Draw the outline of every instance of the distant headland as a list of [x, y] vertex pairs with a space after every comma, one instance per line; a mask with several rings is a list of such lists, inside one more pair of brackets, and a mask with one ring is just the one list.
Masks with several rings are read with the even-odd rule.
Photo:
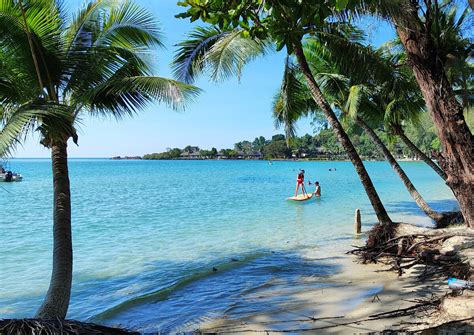
[[[252, 141], [245, 140], [235, 143], [233, 149], [228, 148], [219, 150], [214, 147], [210, 149], [201, 149], [200, 147], [189, 145], [183, 148], [168, 148], [163, 152], [146, 154], [143, 156], [120, 156], [112, 157], [113, 160], [281, 160], [292, 159], [315, 160], [347, 160], [348, 158], [331, 129], [323, 128], [314, 136], [307, 134], [300, 137], [294, 137], [288, 140], [283, 134], [274, 135], [270, 140], [262, 136], [257, 137]], [[365, 160], [383, 160], [381, 153], [365, 134], [358, 134], [353, 136], [353, 140], [359, 149], [360, 156]], [[401, 143], [391, 143], [391, 145], [394, 155], [398, 160], [414, 160], [418, 159]], [[431, 147], [423, 148], [428, 152], [434, 148]], [[417, 143], [420, 142], [417, 137], [414, 136]]]

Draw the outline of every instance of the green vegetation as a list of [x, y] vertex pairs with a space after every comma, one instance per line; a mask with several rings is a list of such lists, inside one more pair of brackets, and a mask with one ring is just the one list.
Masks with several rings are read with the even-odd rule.
[[162, 153], [157, 153], [147, 154], [143, 156], [143, 159], [148, 160], [159, 160], [163, 159], [164, 160], [175, 159], [179, 158], [182, 152], [182, 150], [178, 148], [174, 148]]
[[[470, 62], [471, 44], [463, 35], [470, 9], [466, 4], [461, 12], [457, 12], [456, 1], [338, 1], [263, 1], [185, 0], [178, 3], [186, 9], [178, 17], [206, 23], [207, 27], [196, 28], [180, 46], [174, 62], [175, 76], [191, 84], [199, 74], [208, 73], [215, 82], [241, 74], [242, 67], [255, 58], [264, 55], [271, 48], [288, 54], [281, 88], [274, 101], [277, 124], [284, 125], [288, 149], [295, 134], [293, 125], [298, 118], [317, 112], [323, 115], [344, 151], [352, 162], [380, 223], [384, 225], [392, 223], [364, 165], [359, 150], [363, 145], [356, 146], [349, 135], [348, 123], [354, 122], [366, 132], [390, 162], [403, 181], [407, 179], [378, 134], [373, 129], [384, 129], [389, 137], [398, 136], [413, 153], [419, 156], [444, 178], [458, 200], [465, 221], [474, 228], [474, 210], [471, 199], [474, 139], [464, 117], [464, 111], [468, 110], [472, 94], [472, 67]], [[373, 50], [362, 41], [359, 32], [348, 25], [352, 17], [351, 12], [375, 16], [393, 24], [399, 38], [387, 55], [382, 51]], [[423, 148], [442, 149], [435, 154], [440, 167], [406, 137], [405, 128], [417, 118], [423, 109], [428, 111], [439, 138], [424, 138]], [[275, 152], [282, 151], [283, 145], [274, 143], [271, 149]], [[325, 72], [320, 71], [319, 65], [328, 65]], [[353, 76], [354, 69], [365, 76]]]
[[[340, 0], [312, 1], [290, 0], [184, 0], [178, 3], [185, 9], [178, 17], [205, 22], [207, 27], [196, 27], [179, 46], [173, 66], [178, 81], [153, 75], [149, 53], [162, 45], [160, 32], [153, 17], [130, 1], [122, 2], [91, 0], [73, 17], [65, 13], [60, 0], [0, 0], [0, 156], [9, 154], [34, 131], [39, 132], [41, 144], [51, 151], [54, 191], [54, 234], [53, 271], [49, 289], [37, 316], [43, 318], [65, 318], [69, 304], [72, 280], [71, 203], [67, 151], [68, 141], [78, 142], [77, 126], [84, 114], [122, 118], [136, 113], [152, 102], [164, 103], [179, 110], [200, 91], [192, 85], [197, 76], [207, 73], [216, 82], [241, 75], [242, 68], [249, 62], [273, 50], [287, 52], [287, 59], [281, 87], [273, 102], [276, 125], [284, 127], [285, 135], [279, 134], [268, 140], [261, 136], [251, 142], [247, 140], [236, 143], [233, 149], [202, 150], [197, 147], [175, 148], [162, 153], [146, 155], [144, 159], [247, 158], [307, 158], [348, 159], [352, 162], [382, 228], [379, 242], [390, 238], [392, 222], [361, 159], [386, 158], [413, 195], [416, 190], [392, 157], [392, 153], [420, 157], [445, 179], [459, 203], [462, 214], [468, 226], [474, 227], [474, 207], [472, 203], [474, 149], [472, 101], [473, 91], [472, 42], [463, 35], [471, 9], [467, 6], [458, 12], [456, 1], [380, 0], [376, 1]], [[394, 25], [398, 40], [376, 51], [364, 41], [362, 32], [348, 24], [352, 18], [351, 12], [375, 16]], [[314, 135], [296, 136], [295, 122], [303, 116], [313, 117], [317, 130]], [[434, 153], [437, 163], [430, 158]]]
[[53, 268], [49, 289], [42, 305], [37, 312], [37, 317], [52, 319], [66, 317], [70, 299], [72, 280], [73, 258], [71, 227], [71, 197], [68, 167], [68, 140], [78, 142], [77, 125], [86, 114], [93, 116], [108, 116], [118, 119], [136, 114], [151, 102], [164, 103], [176, 109], [184, 107], [184, 103], [196, 95], [200, 91], [193, 86], [174, 80], [152, 75], [149, 53], [162, 45], [160, 31], [154, 17], [131, 1], [120, 2], [90, 1], [72, 16], [67, 13], [61, 1], [51, 0], [24, 1], [0, 0], [0, 156], [9, 154], [34, 131], [39, 132], [41, 144], [51, 151], [54, 192], [54, 203], [53, 228], [54, 233]]
[[[183, 149], [175, 148], [159, 153], [145, 154], [142, 159], [149, 160], [159, 160], [188, 159], [192, 157], [181, 155], [191, 148], [200, 153], [192, 158], [197, 159], [235, 159], [239, 158], [264, 159], [310, 159], [335, 160], [342, 159], [347, 160], [347, 156], [339, 143], [333, 131], [325, 125], [317, 130], [315, 135], [306, 134], [300, 137], [296, 136], [290, 139], [288, 147], [285, 135], [281, 134], [274, 135], [271, 139], [267, 140], [261, 135], [252, 142], [246, 140], [236, 143], [233, 149], [218, 149], [205, 150], [189, 146]], [[362, 158], [366, 160], [382, 160], [383, 156], [365, 132], [356, 127], [352, 127], [348, 132], [352, 141], [357, 148]], [[415, 143], [427, 143], [427, 146], [421, 146], [427, 153], [437, 149], [437, 138], [433, 130], [433, 126], [428, 126], [430, 121], [428, 116], [424, 116], [424, 128], [409, 127], [407, 133]], [[396, 141], [391, 140], [383, 130], [379, 129], [377, 133], [392, 150], [397, 158], [417, 159], [412, 153], [400, 140]], [[256, 153], [261, 153], [263, 157], [254, 157]], [[432, 139], [429, 144], [424, 140], [426, 138]]]

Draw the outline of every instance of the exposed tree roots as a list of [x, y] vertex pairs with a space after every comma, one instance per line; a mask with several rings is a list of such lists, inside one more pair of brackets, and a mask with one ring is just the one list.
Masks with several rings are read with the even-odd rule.
[[419, 276], [419, 280], [425, 280], [435, 275], [453, 276], [458, 278], [469, 279], [471, 274], [471, 268], [468, 262], [462, 259], [458, 253], [454, 251], [445, 252], [442, 248], [443, 242], [455, 236], [459, 236], [474, 237], [472, 232], [463, 233], [458, 231], [449, 233], [449, 229], [439, 230], [423, 231], [423, 233], [416, 231], [411, 234], [397, 234], [397, 224], [383, 225], [377, 223], [368, 234], [367, 242], [365, 246], [357, 248], [349, 252], [358, 256], [362, 263], [374, 263], [381, 262], [391, 266], [389, 270], [397, 271], [400, 276], [408, 269], [416, 265], [425, 265], [424, 271]]
[[74, 321], [55, 319], [46, 320], [46, 319], [8, 319], [0, 320], [0, 335], [54, 335], [59, 334], [90, 335], [119, 335], [140, 334], [135, 332], [131, 332], [124, 330], [115, 328], [111, 328], [99, 325]]
[[436, 228], [443, 228], [447, 227], [451, 225], [460, 225], [465, 223], [464, 219], [461, 212], [457, 211], [453, 212], [444, 212], [440, 213], [440, 218], [436, 220]]

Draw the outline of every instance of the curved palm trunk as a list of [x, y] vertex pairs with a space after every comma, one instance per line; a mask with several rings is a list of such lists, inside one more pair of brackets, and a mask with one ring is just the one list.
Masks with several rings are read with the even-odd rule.
[[366, 124], [364, 120], [359, 117], [356, 117], [355, 121], [369, 136], [372, 140], [373, 143], [377, 146], [391, 166], [400, 178], [404, 184], [406, 188], [420, 209], [422, 209], [425, 214], [433, 220], [437, 222], [443, 218], [443, 215], [435, 211], [429, 206], [415, 187], [404, 171], [395, 159], [389, 150], [378, 136], [373, 129]]
[[359, 155], [353, 145], [338, 119], [320, 90], [309, 67], [301, 45], [300, 43], [299, 45], [295, 45], [295, 53], [300, 67], [306, 79], [313, 98], [325, 115], [335, 132], [338, 139], [348, 155], [355, 168], [375, 212], [378, 219], [381, 224], [390, 224], [392, 222], [385, 209]]
[[457, 101], [451, 85], [446, 75], [443, 65], [435, 51], [434, 43], [430, 36], [430, 32], [426, 33], [426, 27], [431, 21], [424, 24], [419, 20], [417, 2], [406, 1], [404, 4], [407, 8], [403, 17], [395, 18], [397, 26], [396, 30], [407, 53], [408, 59], [425, 100], [431, 117], [434, 123], [443, 148], [442, 156], [438, 158], [439, 164], [448, 176], [446, 183], [452, 190], [459, 203], [461, 211], [468, 226], [474, 229], [474, 207], [472, 201], [472, 195], [474, 188], [474, 138], [465, 121], [462, 107]]
[[422, 160], [436, 172], [442, 179], [446, 181], [447, 180], [447, 176], [445, 172], [431, 159], [412, 142], [411, 141], [406, 135], [401, 127], [397, 127], [394, 132], [397, 134], [404, 143], [410, 150], [413, 154], [417, 156]]
[[71, 222], [71, 209], [70, 186], [68, 171], [67, 150], [67, 143], [53, 144], [51, 148], [52, 154], [52, 163], [54, 190], [54, 213], [53, 217], [54, 223], [53, 229], [54, 241], [52, 274], [49, 288], [44, 301], [37, 313], [37, 317], [42, 318], [58, 318], [65, 319], [69, 305], [72, 279], [72, 268], [73, 260], [72, 245]]

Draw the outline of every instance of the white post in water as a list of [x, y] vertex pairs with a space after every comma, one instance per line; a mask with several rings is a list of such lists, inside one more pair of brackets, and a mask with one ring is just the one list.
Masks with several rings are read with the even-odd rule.
[[361, 232], [361, 218], [360, 209], [356, 209], [355, 213], [355, 217], [354, 224], [355, 232], [356, 234], [360, 234]]

